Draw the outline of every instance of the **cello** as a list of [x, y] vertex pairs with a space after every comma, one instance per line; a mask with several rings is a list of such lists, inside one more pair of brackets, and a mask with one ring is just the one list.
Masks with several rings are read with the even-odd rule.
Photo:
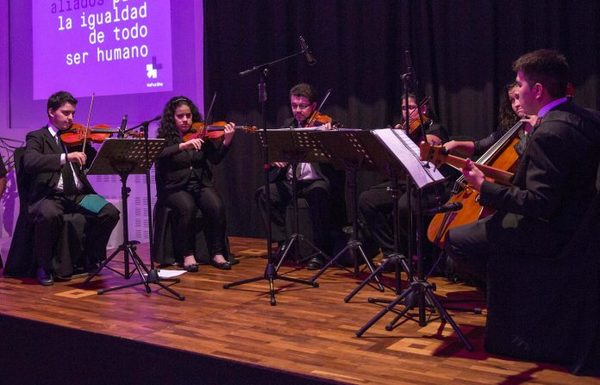
[[[462, 210], [436, 214], [430, 222], [427, 233], [428, 239], [438, 247], [443, 248], [445, 243], [447, 232], [452, 228], [467, 224], [490, 215], [495, 211], [480, 205], [478, 201], [479, 193], [466, 183], [462, 175], [456, 181], [452, 190], [452, 195], [447, 204], [454, 203], [462, 203]], [[520, 142], [518, 132], [527, 123], [523, 121], [518, 121], [491, 147], [475, 162], [485, 175], [500, 184], [509, 184], [512, 176], [510, 172], [514, 170], [520, 157], [514, 147]], [[446, 155], [455, 161], [454, 166], [461, 167], [461, 162], [456, 161], [462, 158]], [[422, 158], [430, 157], [422, 149]]]

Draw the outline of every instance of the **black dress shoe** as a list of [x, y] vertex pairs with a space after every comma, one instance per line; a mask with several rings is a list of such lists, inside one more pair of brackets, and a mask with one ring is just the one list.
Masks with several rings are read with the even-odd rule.
[[199, 270], [199, 265], [196, 263], [189, 265], [184, 265], [183, 268], [188, 272], [198, 272]]
[[40, 267], [39, 267], [36, 272], [36, 276], [37, 280], [41, 285], [45, 286], [49, 286], [53, 285], [54, 281], [53, 278], [52, 273], [47, 272], [44, 268]]
[[56, 274], [54, 277], [54, 280], [58, 282], [66, 282], [71, 281], [72, 277], [71, 275], [60, 275]]
[[317, 270], [321, 269], [324, 265], [324, 263], [322, 259], [318, 257], [313, 257], [308, 261], [307, 266], [306, 266], [308, 270]]
[[222, 270], [231, 270], [231, 265], [228, 261], [222, 262], [221, 263], [217, 262], [212, 259], [210, 259], [210, 265]]

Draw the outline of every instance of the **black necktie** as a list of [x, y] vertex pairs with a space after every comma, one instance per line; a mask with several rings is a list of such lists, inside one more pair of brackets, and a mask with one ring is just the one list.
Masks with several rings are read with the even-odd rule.
[[[66, 195], [76, 195], [78, 192], [73, 174], [73, 170], [69, 162], [67, 160], [63, 166], [62, 165], [61, 172], [63, 183], [63, 193]], [[59, 138], [59, 143], [64, 152], [65, 146]]]

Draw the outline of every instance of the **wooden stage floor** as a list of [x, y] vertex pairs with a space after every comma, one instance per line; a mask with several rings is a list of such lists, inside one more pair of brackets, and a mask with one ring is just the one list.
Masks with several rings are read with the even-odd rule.
[[[342, 300], [359, 282], [349, 271], [331, 267], [318, 281], [321, 287], [315, 288], [279, 280], [275, 281], [277, 306], [270, 306], [267, 281], [260, 281], [226, 290], [222, 287], [225, 283], [262, 274], [266, 262], [264, 240], [231, 237], [232, 250], [241, 262], [229, 272], [202, 265], [199, 273], [183, 275], [180, 283], [172, 287], [186, 296], [186, 301], [178, 301], [152, 284], [153, 294], [147, 295], [141, 286], [99, 295], [92, 289], [105, 288], [128, 282], [106, 269], [89, 288], [81, 285], [82, 279], [56, 283], [51, 287], [41, 287], [32, 279], [0, 278], [0, 317], [22, 319], [136, 342], [271, 370], [272, 380], [263, 382], [277, 384], [280, 373], [294, 373], [315, 383], [383, 384], [515, 384], [531, 382], [538, 384], [600, 384], [599, 378], [573, 376], [560, 366], [518, 361], [487, 354], [482, 348], [485, 319], [485, 313], [449, 311], [475, 347], [475, 352], [468, 352], [457, 338], [449, 324], [433, 321], [423, 328], [408, 319], [392, 331], [386, 331], [384, 326], [393, 317], [389, 314], [358, 339], [354, 333], [381, 309], [378, 305], [367, 303], [368, 296], [394, 298], [391, 290], [381, 293], [367, 286], [348, 304]], [[431, 278], [437, 286], [436, 294], [442, 298], [461, 302], [466, 309], [473, 305], [467, 300], [475, 300], [475, 306], [483, 307], [483, 294], [467, 285], [450, 283], [441, 278]], [[307, 279], [314, 273], [301, 268], [289, 275]], [[142, 244], [137, 251], [146, 260], [149, 248]], [[231, 380], [227, 383], [255, 384], [250, 380]], [[393, 283], [393, 274], [386, 274], [388, 283]], [[4, 350], [18, 349], [1, 343]], [[179, 383], [204, 383], [184, 379]], [[281, 272], [294, 269], [286, 265]]]

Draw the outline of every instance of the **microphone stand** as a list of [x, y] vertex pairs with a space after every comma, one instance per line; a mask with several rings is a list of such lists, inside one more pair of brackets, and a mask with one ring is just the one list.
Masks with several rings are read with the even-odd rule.
[[264, 135], [263, 147], [263, 154], [264, 186], [266, 197], [267, 219], [267, 264], [263, 275], [241, 280], [223, 285], [224, 289], [258, 281], [264, 279], [268, 281], [271, 307], [276, 305], [274, 282], [276, 279], [318, 287], [318, 283], [312, 282], [290, 277], [279, 275], [276, 268], [271, 247], [272, 240], [270, 184], [269, 172], [271, 167], [268, 153], [269, 147], [268, 143], [266, 111], [267, 93], [267, 88], [266, 79], [269, 73], [270, 67], [278, 63], [283, 62], [307, 52], [308, 47], [298, 52], [263, 64], [252, 66], [254, 67], [238, 72], [241, 77], [259, 71], [258, 94], [258, 101], [261, 107], [262, 122]]

